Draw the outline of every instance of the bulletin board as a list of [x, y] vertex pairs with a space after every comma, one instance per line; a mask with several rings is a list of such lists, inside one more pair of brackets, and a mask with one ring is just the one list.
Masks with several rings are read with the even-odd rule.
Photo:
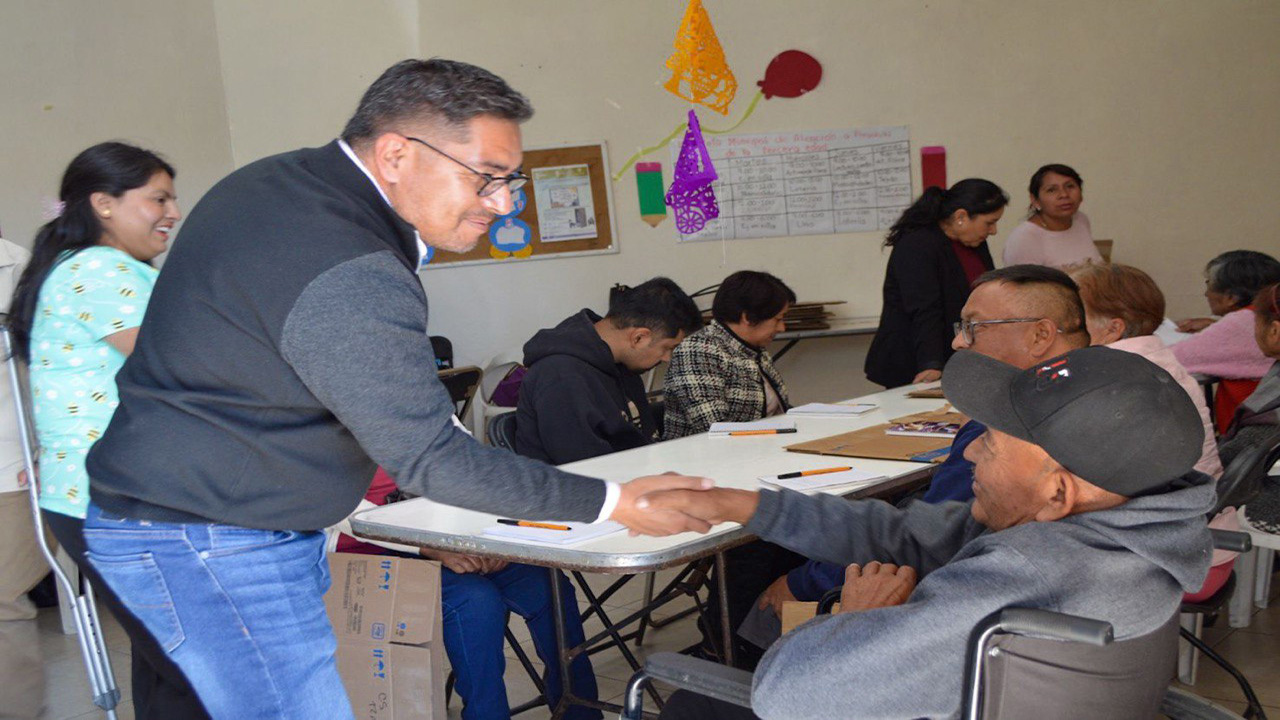
[[619, 252], [613, 214], [612, 184], [609, 180], [607, 151], [604, 142], [596, 144], [530, 149], [524, 151], [522, 169], [532, 179], [515, 194], [515, 207], [512, 213], [495, 219], [488, 234], [471, 250], [465, 253], [433, 252], [424, 269], [488, 263], [517, 263], [523, 261]]

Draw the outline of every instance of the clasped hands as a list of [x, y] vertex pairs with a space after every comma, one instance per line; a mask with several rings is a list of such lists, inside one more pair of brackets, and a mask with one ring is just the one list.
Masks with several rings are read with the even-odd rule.
[[637, 478], [621, 486], [622, 494], [610, 518], [626, 526], [633, 535], [667, 535], [690, 531], [704, 533], [717, 523], [733, 521], [745, 524], [754, 512], [757, 504], [757, 493], [748, 491], [714, 488], [711, 479], [668, 473]]

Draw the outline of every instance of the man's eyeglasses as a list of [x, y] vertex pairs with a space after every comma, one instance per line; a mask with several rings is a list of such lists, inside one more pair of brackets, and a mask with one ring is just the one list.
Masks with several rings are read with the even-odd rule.
[[477, 190], [477, 196], [486, 197], [494, 194], [505, 185], [512, 193], [524, 186], [530, 178], [519, 170], [505, 176], [495, 176], [494, 174], [481, 172], [473, 168], [423, 140], [412, 136], [404, 136], [406, 139], [423, 145], [485, 180], [484, 184]]
[[1037, 322], [1045, 318], [1014, 318], [1010, 319], [1002, 319], [975, 321], [963, 320], [953, 324], [954, 332], [962, 337], [966, 344], [971, 345], [975, 342], [974, 337], [975, 329], [979, 326], [986, 325]]

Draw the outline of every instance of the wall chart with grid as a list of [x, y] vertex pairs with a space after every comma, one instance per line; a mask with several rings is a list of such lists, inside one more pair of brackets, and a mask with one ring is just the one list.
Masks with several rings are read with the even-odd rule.
[[844, 130], [755, 134], [705, 135], [705, 142], [720, 179], [713, 184], [721, 214], [696, 233], [681, 236], [681, 241], [694, 241], [882, 231], [888, 229], [912, 200], [911, 166], [908, 127], [896, 126]]

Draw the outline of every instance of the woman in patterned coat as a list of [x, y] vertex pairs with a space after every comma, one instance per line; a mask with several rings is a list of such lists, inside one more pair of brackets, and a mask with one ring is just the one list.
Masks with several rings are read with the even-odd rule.
[[778, 278], [768, 273], [753, 271], [738, 271], [724, 280], [714, 298], [712, 323], [688, 337], [673, 351], [664, 386], [664, 440], [705, 432], [714, 422], [745, 422], [783, 413], [790, 407], [785, 386], [766, 349], [776, 335], [785, 330], [784, 315], [796, 299], [794, 292]]
[[[664, 440], [705, 432], [713, 422], [745, 422], [783, 413], [790, 407], [786, 389], [765, 348], [785, 329], [784, 316], [797, 297], [779, 278], [765, 272], [739, 271], [724, 280], [714, 298], [712, 322], [675, 347], [665, 379]], [[756, 541], [731, 549], [725, 554], [729, 621], [734, 631], [736, 666], [751, 670], [758, 661], [762, 651], [735, 635], [755, 600], [774, 579], [803, 563], [806, 558], [772, 543]], [[721, 625], [717, 583], [712, 585], [703, 627], [704, 639], [700, 656], [719, 658]]]

